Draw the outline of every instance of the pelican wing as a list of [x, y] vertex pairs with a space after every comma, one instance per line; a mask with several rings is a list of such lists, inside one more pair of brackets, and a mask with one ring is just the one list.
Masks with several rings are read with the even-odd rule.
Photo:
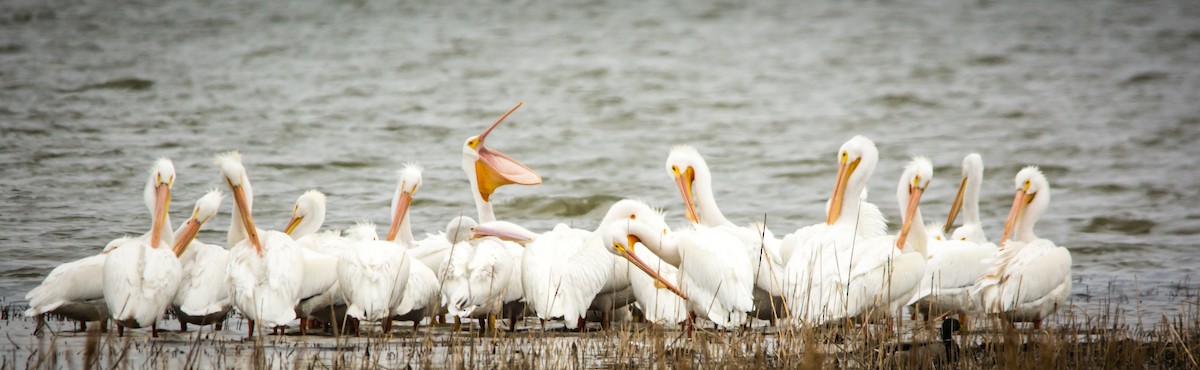
[[230, 253], [222, 247], [197, 241], [193, 241], [185, 252], [180, 258], [180, 262], [183, 267], [183, 278], [173, 303], [184, 313], [191, 316], [203, 316], [227, 309], [230, 304], [226, 270]]
[[1000, 253], [1000, 259], [976, 285], [976, 295], [981, 303], [988, 312], [1001, 312], [1010, 310], [1023, 303], [1034, 301], [1044, 297], [1064, 283], [1070, 277], [1072, 260], [1069, 251], [1046, 239], [1038, 239], [1028, 243], [1010, 241]]
[[29, 308], [24, 312], [28, 316], [34, 316], [51, 311], [66, 303], [99, 299], [104, 298], [104, 287], [103, 283], [104, 267], [107, 254], [98, 254], [57, 266], [50, 272], [41, 284], [26, 294], [25, 298], [29, 301]]

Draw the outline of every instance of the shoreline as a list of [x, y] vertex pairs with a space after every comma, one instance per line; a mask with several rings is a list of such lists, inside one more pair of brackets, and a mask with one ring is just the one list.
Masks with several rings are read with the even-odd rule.
[[[635, 368], [654, 367], [791, 368], [929, 368], [943, 362], [940, 354], [922, 352], [943, 346], [937, 339], [937, 320], [928, 326], [903, 318], [899, 335], [880, 324], [849, 326], [796, 327], [757, 322], [749, 329], [717, 331], [699, 322], [691, 339], [678, 327], [667, 328], [632, 322], [615, 323], [609, 332], [592, 323], [584, 334], [565, 330], [561, 322], [548, 322], [544, 332], [535, 318], [525, 318], [513, 334], [502, 329], [488, 334], [465, 322], [461, 331], [453, 331], [453, 324], [423, 325], [415, 333], [410, 325], [397, 325], [389, 338], [381, 337], [378, 324], [364, 324], [362, 336], [334, 336], [315, 329], [302, 337], [294, 325], [283, 336], [260, 335], [245, 339], [245, 322], [234, 314], [221, 332], [207, 326], [180, 333], [176, 320], [160, 320], [160, 338], [151, 338], [148, 330], [128, 330], [122, 339], [114, 329], [102, 334], [94, 322], [86, 332], [75, 332], [74, 322], [49, 319], [43, 335], [32, 335], [36, 320], [21, 315], [21, 307], [12, 303], [3, 308], [0, 351], [0, 369], [49, 368], [116, 368], [151, 367], [169, 369], [198, 368], [441, 368], [483, 367], [494, 368]], [[1193, 295], [1179, 299], [1181, 314], [1129, 322], [1114, 313], [1124, 309], [1114, 305], [1098, 312], [1087, 312], [1073, 304], [1048, 319], [1044, 328], [1036, 330], [1026, 323], [1018, 323], [1015, 328], [974, 317], [966, 328], [951, 337], [958, 348], [957, 368], [1200, 368], [1196, 356], [1200, 354], [1200, 301]], [[901, 345], [913, 347], [908, 350], [896, 349]]]

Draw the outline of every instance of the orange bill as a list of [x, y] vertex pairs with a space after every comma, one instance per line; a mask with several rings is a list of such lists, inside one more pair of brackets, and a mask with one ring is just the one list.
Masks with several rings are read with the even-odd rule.
[[696, 223], [700, 222], [698, 214], [696, 209], [693, 189], [694, 177], [694, 168], [688, 167], [686, 171], [681, 173], [678, 168], [674, 168], [674, 178], [684, 202], [686, 211], [685, 215], [689, 221]]
[[656, 280], [656, 286], [663, 286], [684, 299], [687, 299], [686, 295], [678, 288], [660, 275], [639, 258], [633, 251], [634, 245], [640, 241], [635, 235], [629, 235], [628, 238], [628, 251], [618, 243], [614, 243], [614, 247], [619, 251], [622, 256], [643, 271]]
[[515, 242], [523, 245], [532, 241], [532, 239], [526, 235], [499, 227], [494, 227], [490, 226], [486, 224], [477, 225], [471, 228], [472, 238], [491, 237], [495, 237], [503, 240]]
[[[849, 162], [843, 157], [837, 176], [837, 180], [831, 199], [828, 212], [827, 224], [833, 224], [839, 219], [844, 201], [846, 189], [849, 179], [861, 161], [861, 157], [853, 162]], [[857, 193], [852, 196], [858, 196]]]
[[512, 158], [496, 150], [488, 148], [484, 145], [486, 137], [510, 114], [524, 103], [520, 103], [507, 112], [498, 120], [478, 137], [478, 142], [475, 147], [479, 159], [475, 164], [479, 190], [484, 201], [489, 201], [490, 196], [498, 187], [509, 184], [534, 185], [542, 183], [541, 177], [531, 169]]
[[916, 187], [910, 187], [910, 198], [906, 209], [904, 221], [896, 242], [896, 248], [902, 250], [912, 226], [917, 211], [919, 207], [919, 203], [924, 190]]
[[952, 229], [955, 219], [960, 212], [963, 205], [965, 191], [967, 184], [968, 177], [963, 177], [962, 181], [955, 198], [951, 206], [946, 223], [944, 225], [943, 233], [948, 235]]
[[1023, 211], [1025, 206], [1032, 200], [1034, 195], [1027, 195], [1026, 190], [1024, 189], [1019, 189], [1016, 193], [1012, 207], [1005, 223], [1005, 227], [999, 244], [1000, 248], [1004, 247], [1006, 242], [1010, 237], [1020, 215]]
[[236, 186], [229, 183], [232, 192], [234, 196], [235, 205], [241, 219], [248, 238], [256, 250], [259, 256], [262, 256], [263, 249], [254, 223], [251, 215], [251, 211], [247, 205], [246, 198], [243, 188], [239, 185]]
[[289, 220], [287, 225], [284, 230], [285, 234], [291, 235], [294, 230], [304, 218], [303, 216], [297, 216], [293, 215], [293, 217]]
[[158, 248], [161, 241], [160, 235], [164, 227], [168, 213], [170, 198], [170, 185], [160, 182], [155, 188], [154, 218], [151, 231], [150, 243], [152, 248]]
[[392, 217], [392, 222], [386, 238], [387, 241], [394, 241], [407, 214], [413, 199], [413, 194], [406, 191], [402, 191], [397, 205], [395, 210], [395, 214]]
[[189, 218], [188, 220], [180, 231], [179, 236], [176, 238], [175, 243], [172, 249], [175, 255], [178, 257], [182, 255], [197, 235], [202, 225], [199, 221], [196, 220], [193, 215], [193, 218]]

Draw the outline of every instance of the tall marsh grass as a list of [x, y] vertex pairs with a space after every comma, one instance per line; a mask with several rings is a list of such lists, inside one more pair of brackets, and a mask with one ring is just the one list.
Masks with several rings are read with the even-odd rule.
[[[153, 339], [145, 331], [127, 331], [126, 337], [118, 337], [114, 329], [102, 334], [94, 323], [86, 333], [73, 333], [75, 323], [51, 320], [49, 329], [41, 336], [31, 336], [34, 320], [19, 316], [24, 307], [9, 305], [0, 310], [4, 338], [0, 338], [0, 369], [135, 369], [252, 368], [342, 369], [453, 368], [618, 368], [622, 369], [693, 368], [884, 368], [1035, 369], [1058, 368], [1200, 368], [1200, 314], [1199, 289], [1191, 286], [1178, 295], [1179, 313], [1126, 321], [1125, 307], [1105, 298], [1090, 312], [1073, 303], [1063, 308], [1038, 331], [1022, 323], [1014, 327], [993, 318], [976, 317], [952, 339], [959, 349], [956, 361], [946, 364], [936, 334], [938, 323], [904, 320], [899, 330], [881, 324], [808, 327], [771, 326], [759, 321], [753, 327], [724, 331], [699, 322], [690, 338], [680, 327], [661, 327], [632, 322], [616, 323], [606, 332], [593, 323], [585, 333], [562, 330], [560, 325], [544, 332], [535, 320], [525, 320], [514, 334], [505, 331], [481, 332], [477, 326], [464, 325], [461, 331], [453, 331], [453, 325], [424, 325], [415, 333], [410, 326], [398, 325], [390, 336], [379, 332], [379, 326], [364, 326], [363, 336], [338, 336], [313, 329], [308, 336], [298, 336], [294, 327], [288, 335], [244, 338], [244, 323], [234, 318], [224, 331], [215, 332], [208, 326], [182, 333], [168, 331]], [[907, 351], [894, 350], [900, 343], [915, 344]]]

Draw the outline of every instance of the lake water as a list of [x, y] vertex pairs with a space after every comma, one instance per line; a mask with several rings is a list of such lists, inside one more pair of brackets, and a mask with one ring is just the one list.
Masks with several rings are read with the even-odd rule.
[[[562, 222], [591, 229], [612, 201], [630, 196], [667, 209], [675, 223], [682, 222], [682, 203], [662, 165], [672, 144], [690, 143], [707, 156], [721, 209], [738, 224], [766, 218], [777, 236], [824, 219], [823, 205], [834, 183], [837, 147], [856, 133], [876, 141], [882, 157], [870, 185], [871, 200], [897, 221], [894, 185], [910, 155], [926, 155], [936, 164], [935, 179], [922, 204], [926, 220], [945, 218], [964, 154], [979, 151], [988, 165], [981, 206], [988, 234], [997, 239], [1013, 193], [1012, 177], [1025, 164], [1041, 165], [1054, 188], [1052, 205], [1036, 228], [1039, 235], [1070, 248], [1074, 259], [1074, 303], [1090, 311], [1109, 298], [1151, 320], [1177, 311], [1200, 262], [1200, 22], [1200, 1], [855, 1], [805, 4], [792, 1], [740, 1], [408, 2], [353, 0], [267, 2], [226, 0], [106, 1], [11, 0], [0, 5], [0, 299], [15, 304], [57, 264], [97, 253], [111, 238], [146, 232], [150, 221], [141, 196], [147, 167], [160, 155], [175, 161], [173, 222], [182, 221], [204, 190], [223, 186], [210, 159], [218, 152], [240, 150], [255, 186], [255, 219], [263, 228], [282, 229], [296, 197], [309, 188], [329, 194], [327, 227], [344, 228], [363, 218], [385, 223], [397, 169], [410, 160], [425, 165], [424, 181], [411, 214], [418, 234], [440, 230], [452, 216], [475, 213], [460, 164], [462, 143], [520, 100], [527, 103], [488, 139], [490, 145], [524, 162], [545, 177], [541, 186], [501, 188], [494, 196], [498, 216], [540, 231]], [[227, 197], [223, 211], [199, 237], [210, 242], [223, 241], [231, 205]]]

